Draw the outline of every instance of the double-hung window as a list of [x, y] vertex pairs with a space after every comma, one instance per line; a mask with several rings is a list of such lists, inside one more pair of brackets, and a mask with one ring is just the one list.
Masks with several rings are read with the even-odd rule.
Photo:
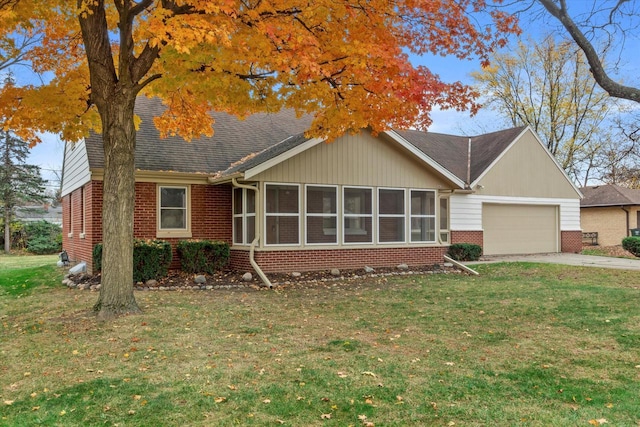
[[435, 206], [436, 200], [435, 195], [435, 191], [425, 190], [411, 190], [410, 222], [411, 226], [411, 242], [435, 242], [436, 238], [436, 214]]
[[233, 215], [234, 219], [233, 242], [235, 244], [246, 245], [251, 244], [255, 237], [255, 191], [242, 188], [234, 188], [233, 195]]
[[190, 237], [189, 202], [189, 186], [180, 186], [160, 185], [158, 188], [158, 230], [157, 235], [160, 237]]
[[351, 243], [373, 243], [373, 225], [372, 202], [372, 189], [360, 187], [343, 187], [343, 242], [348, 244]]
[[405, 189], [394, 189], [380, 188], [378, 191], [378, 241], [381, 243], [398, 243], [405, 242], [405, 226], [406, 222], [405, 207]]
[[300, 234], [299, 185], [293, 184], [266, 184], [265, 199], [265, 232], [267, 245], [296, 245], [300, 244]]
[[337, 232], [338, 221], [337, 206], [337, 187], [333, 186], [326, 186], [306, 185], [306, 244], [337, 244], [338, 233]]

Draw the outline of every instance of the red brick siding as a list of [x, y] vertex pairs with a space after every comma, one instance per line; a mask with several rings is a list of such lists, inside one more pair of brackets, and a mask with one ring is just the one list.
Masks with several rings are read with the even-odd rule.
[[[372, 248], [362, 249], [332, 249], [277, 251], [264, 251], [255, 253], [255, 260], [264, 272], [272, 272], [308, 271], [335, 268], [343, 269], [362, 268], [366, 265], [373, 267], [393, 267], [404, 262], [410, 266], [441, 264], [448, 247], [381, 248]], [[231, 268], [243, 271], [251, 271], [248, 250], [232, 250], [231, 261]]]
[[[79, 239], [81, 223], [80, 196], [82, 190], [78, 189], [63, 198], [63, 248], [68, 252], [71, 259], [75, 261], [87, 261], [88, 271], [92, 272], [92, 252], [94, 245], [102, 241], [102, 224], [101, 220], [102, 198], [102, 181], [93, 181], [84, 187], [85, 194], [86, 210], [85, 239]], [[192, 238], [218, 240], [230, 242], [232, 234], [231, 193], [231, 186], [191, 185], [191, 222]], [[157, 226], [157, 184], [137, 182], [135, 188], [136, 192], [134, 222], [134, 234], [135, 238], [155, 239]], [[180, 239], [163, 239], [171, 243], [174, 247], [174, 257], [171, 268], [179, 268], [180, 264], [175, 249], [175, 245]], [[73, 220], [73, 237], [69, 238], [70, 220]], [[73, 218], [69, 218], [69, 203], [73, 203], [71, 211]]]
[[582, 248], [582, 231], [561, 231], [561, 251], [564, 252], [577, 253], [581, 252]]
[[470, 243], [479, 245], [483, 247], [483, 231], [463, 231], [453, 230], [450, 232], [451, 236], [451, 243]]

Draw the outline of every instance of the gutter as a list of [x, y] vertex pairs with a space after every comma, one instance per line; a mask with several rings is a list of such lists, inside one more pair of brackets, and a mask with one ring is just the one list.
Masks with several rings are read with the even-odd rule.
[[[256, 220], [255, 223], [255, 235], [254, 239], [251, 244], [250, 249], [249, 257], [250, 263], [253, 268], [256, 272], [262, 281], [264, 285], [271, 289], [273, 286], [272, 284], [255, 260], [254, 256], [255, 252], [255, 248], [260, 238], [260, 226], [259, 228], [260, 221]], [[255, 194], [256, 206], [258, 205], [259, 195], [259, 191], [257, 187], [249, 185], [237, 183], [237, 177], [233, 177], [231, 181], [234, 187], [252, 190]]]

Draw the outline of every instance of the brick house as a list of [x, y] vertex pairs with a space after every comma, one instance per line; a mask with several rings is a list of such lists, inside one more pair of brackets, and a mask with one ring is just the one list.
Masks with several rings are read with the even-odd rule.
[[588, 233], [597, 232], [597, 244], [604, 246], [621, 245], [622, 239], [630, 235], [630, 229], [640, 228], [640, 189], [631, 189], [614, 185], [586, 186], [580, 189], [584, 196], [580, 203], [581, 213], [581, 221], [584, 231]]
[[[291, 111], [253, 115], [242, 121], [226, 114], [215, 114], [215, 136], [186, 142], [176, 136], [161, 140], [152, 120], [164, 108], [157, 99], [139, 98], [136, 112], [142, 120], [137, 139], [135, 237], [164, 239], [174, 243], [182, 239], [218, 239], [232, 244], [231, 267], [249, 271], [251, 256], [264, 272], [341, 268], [352, 268], [441, 263], [449, 244], [459, 242], [482, 244], [485, 254], [575, 252], [581, 250], [580, 193], [529, 127], [520, 127], [470, 138], [417, 131], [388, 131], [375, 136], [366, 130], [356, 134], [347, 134], [330, 143], [303, 135], [311, 119], [297, 118]], [[86, 262], [91, 271], [91, 250], [102, 238], [101, 222], [103, 159], [100, 135], [93, 135], [81, 142], [66, 144], [63, 171], [63, 245], [73, 260]]]

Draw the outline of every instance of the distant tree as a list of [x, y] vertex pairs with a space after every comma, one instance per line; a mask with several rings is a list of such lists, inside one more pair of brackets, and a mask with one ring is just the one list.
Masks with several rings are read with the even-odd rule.
[[[633, 0], [600, 0], [572, 2], [570, 11], [567, 0], [534, 0], [543, 6], [547, 13], [558, 21], [577, 45], [584, 53], [589, 65], [590, 72], [594, 79], [610, 96], [640, 103], [640, 86], [627, 85], [621, 77], [617, 76], [615, 68], [607, 67], [605, 59], [608, 53], [618, 55], [617, 60], [609, 63], [617, 63], [624, 60], [624, 53], [629, 53], [629, 59], [638, 55], [637, 49], [631, 39], [636, 37], [636, 44], [640, 25], [640, 2]], [[625, 47], [631, 48], [625, 51]]]
[[528, 125], [534, 129], [565, 171], [578, 182], [589, 178], [585, 173], [607, 141], [614, 137], [604, 123], [621, 108], [616, 101], [599, 88], [591, 77], [583, 54], [567, 41], [556, 42], [550, 35], [538, 44], [532, 41], [519, 43], [518, 48], [515, 52], [494, 54], [491, 66], [473, 74], [481, 92], [486, 94], [486, 105], [502, 114], [513, 126]]
[[[29, 147], [27, 143], [0, 126], [0, 203], [3, 207], [4, 239], [4, 251], [9, 254], [11, 247], [11, 232], [10, 227], [14, 212], [14, 208], [20, 203], [27, 202], [41, 201], [45, 200], [45, 182], [41, 176], [39, 167], [26, 164], [26, 160], [29, 153]], [[4, 80], [4, 87], [13, 85], [12, 76], [8, 75]]]

